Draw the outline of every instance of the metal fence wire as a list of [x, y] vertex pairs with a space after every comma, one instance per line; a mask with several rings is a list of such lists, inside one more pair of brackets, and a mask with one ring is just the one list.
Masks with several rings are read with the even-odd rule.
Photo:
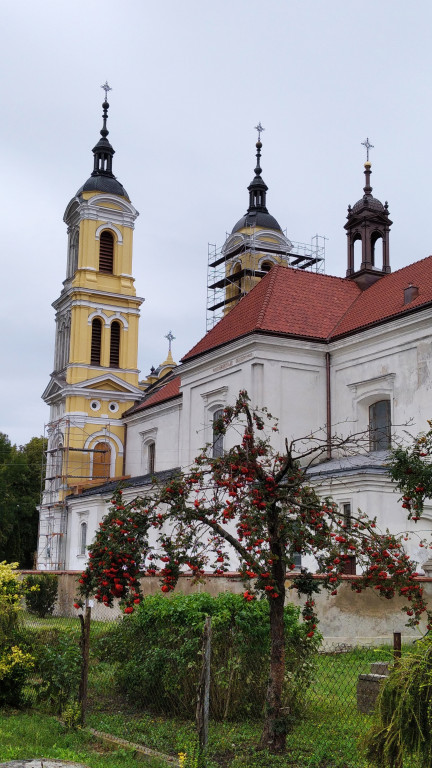
[[[196, 629], [185, 627], [177, 643], [161, 635], [156, 643], [134, 638], [130, 622], [122, 617], [111, 621], [90, 621], [90, 633], [86, 724], [99, 731], [174, 755], [182, 750], [182, 744], [193, 736], [198, 684], [202, 665], [202, 636]], [[289, 765], [345, 766], [359, 768], [364, 758], [362, 740], [372, 724], [375, 698], [393, 660], [392, 646], [370, 647], [323, 643], [310, 654], [294, 653], [288, 646], [284, 694], [289, 730], [287, 740]], [[216, 630], [213, 634], [211, 662], [209, 750], [219, 750], [219, 765], [230, 766], [229, 756], [249, 743], [256, 743], [260, 734], [268, 675], [268, 648], [247, 637], [237, 637], [234, 631], [220, 638]], [[37, 660], [24, 694], [30, 707], [59, 715], [78, 703], [82, 669], [82, 628], [79, 618], [48, 617], [43, 619], [25, 613], [23, 631], [27, 646]]]

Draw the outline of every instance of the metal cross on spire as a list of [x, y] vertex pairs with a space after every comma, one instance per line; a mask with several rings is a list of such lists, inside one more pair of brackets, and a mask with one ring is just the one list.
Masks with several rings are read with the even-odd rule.
[[266, 129], [262, 127], [261, 123], [260, 121], [256, 127], [255, 125], [255, 128], [258, 132], [258, 141], [260, 141], [260, 137], [261, 133]]
[[105, 92], [105, 100], [107, 100], [107, 95], [110, 90], [112, 90], [107, 81], [106, 80], [105, 84], [100, 86]]
[[171, 352], [171, 346], [173, 339], [174, 341], [176, 337], [174, 337], [171, 330], [170, 330], [166, 336], [165, 334], [165, 338], [168, 340], [169, 344], [169, 352]]
[[369, 150], [375, 146], [369, 142], [369, 138], [367, 137], [365, 141], [360, 143], [364, 146], [365, 146], [367, 155], [367, 162], [369, 162]]

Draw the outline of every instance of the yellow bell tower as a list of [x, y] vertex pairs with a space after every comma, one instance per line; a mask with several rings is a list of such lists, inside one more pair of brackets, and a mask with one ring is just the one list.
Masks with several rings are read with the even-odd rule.
[[132, 205], [125, 189], [112, 172], [114, 150], [108, 139], [107, 121], [109, 105], [106, 97], [110, 88], [106, 82], [101, 137], [93, 149], [94, 167], [91, 175], [67, 206], [64, 217], [68, 230], [67, 273], [60, 296], [53, 304], [56, 314], [56, 330], [53, 374], [42, 397], [50, 407], [50, 420], [48, 426], [48, 457], [44, 496], [40, 511], [38, 567], [52, 569], [64, 567], [67, 548], [67, 512], [66, 497], [80, 488], [123, 476], [125, 430], [122, 415], [143, 394], [138, 385], [137, 360], [139, 309], [143, 300], [136, 295], [132, 273], [133, 228], [138, 212]]

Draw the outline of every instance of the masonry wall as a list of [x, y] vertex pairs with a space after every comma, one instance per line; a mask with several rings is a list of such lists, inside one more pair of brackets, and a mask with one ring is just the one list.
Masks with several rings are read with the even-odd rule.
[[[340, 586], [337, 596], [330, 596], [326, 591], [315, 597], [320, 624], [319, 628], [328, 644], [383, 644], [392, 642], [393, 632], [401, 632], [403, 642], [408, 642], [420, 637], [426, 630], [424, 621], [418, 629], [412, 629], [405, 626], [407, 617], [401, 610], [406, 601], [398, 598], [387, 600], [372, 590], [357, 594], [352, 591], [350, 585], [350, 577], [344, 577], [344, 583]], [[175, 593], [190, 594], [196, 592], [208, 592], [213, 595], [228, 591], [241, 594], [245, 588], [240, 578], [234, 574], [223, 577], [207, 575], [202, 583], [194, 584], [189, 576], [180, 577]], [[59, 580], [59, 590], [55, 616], [77, 616], [77, 611], [72, 607], [78, 593], [77, 584], [80, 572], [76, 571], [58, 572]], [[95, 620], [112, 621], [121, 615], [117, 606], [110, 610], [95, 601], [93, 605], [92, 615]], [[158, 577], [145, 577], [141, 583], [144, 595], [160, 593], [160, 585]], [[428, 602], [432, 605], [432, 578], [421, 577], [417, 580], [422, 583]], [[287, 579], [288, 601], [296, 605], [302, 605], [294, 589], [288, 590], [293, 579]], [[23, 571], [23, 575], [31, 572]]]

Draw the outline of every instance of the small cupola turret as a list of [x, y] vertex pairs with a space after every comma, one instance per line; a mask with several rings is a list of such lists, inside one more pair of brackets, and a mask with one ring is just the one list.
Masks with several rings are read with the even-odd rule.
[[[344, 227], [347, 232], [347, 278], [353, 279], [363, 291], [384, 275], [391, 272], [389, 254], [389, 233], [392, 222], [389, 217], [388, 203], [382, 204], [380, 200], [372, 196], [372, 188], [370, 182], [371, 172], [371, 163], [369, 159], [369, 150], [373, 147], [368, 138], [362, 144], [366, 147], [367, 157], [364, 165], [365, 183], [363, 197], [352, 206], [348, 207], [347, 221]], [[356, 268], [355, 261], [355, 245], [357, 241], [361, 241], [361, 261], [360, 266]], [[377, 243], [381, 240], [382, 246], [382, 264], [377, 264]]]

